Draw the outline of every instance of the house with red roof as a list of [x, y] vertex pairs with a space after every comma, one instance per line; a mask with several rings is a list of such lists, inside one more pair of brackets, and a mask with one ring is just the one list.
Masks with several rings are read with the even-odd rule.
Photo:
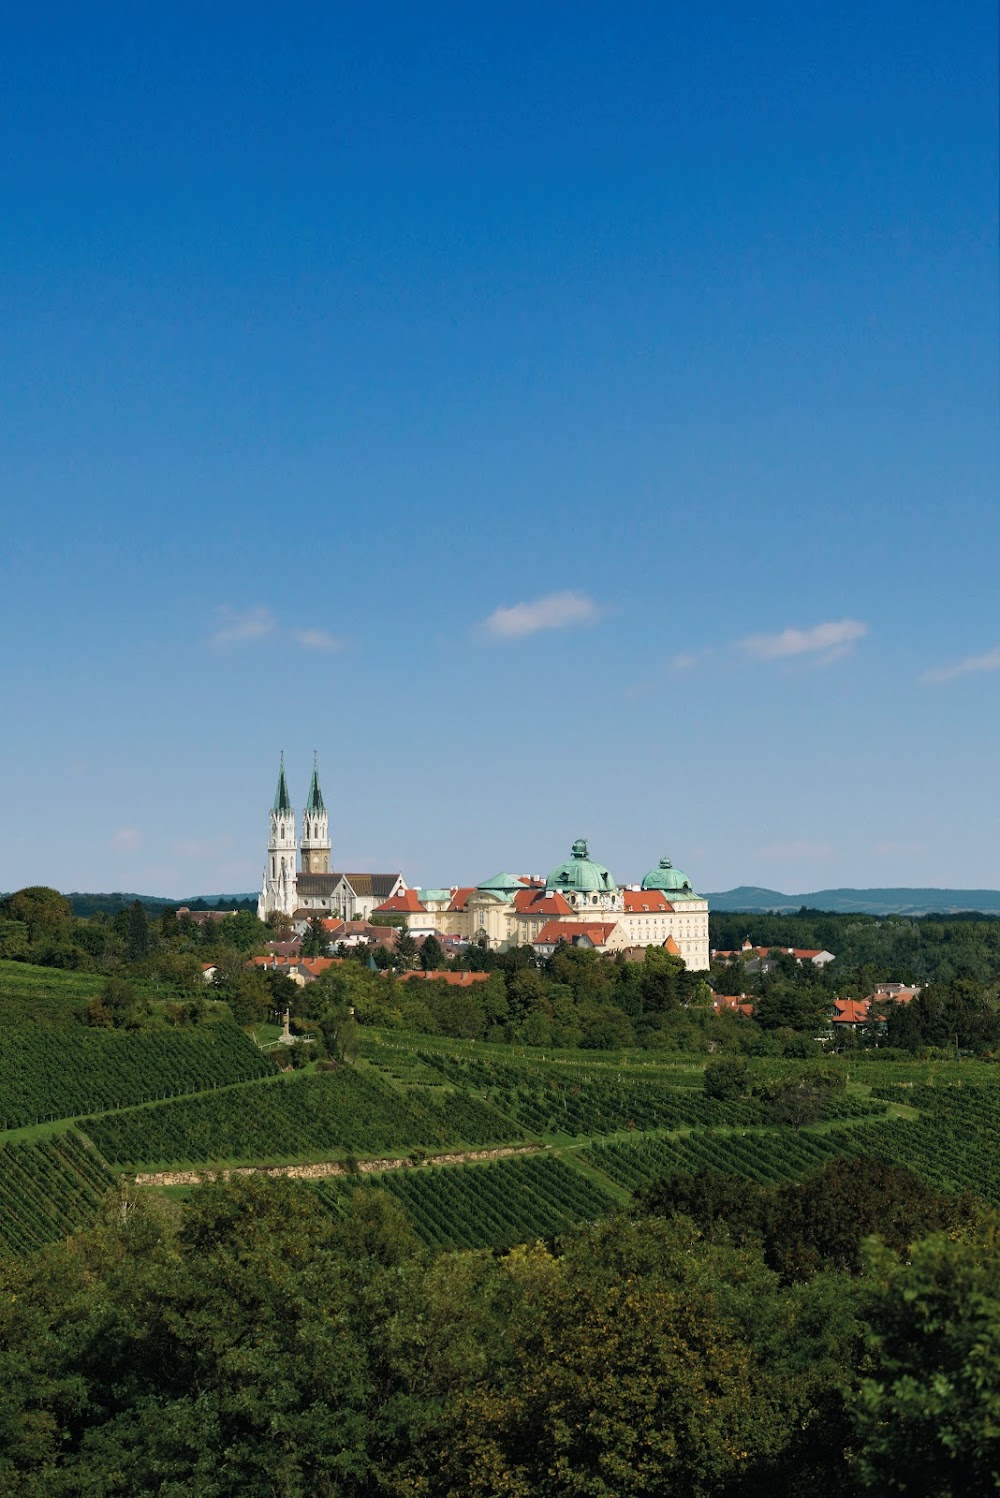
[[748, 1000], [746, 994], [738, 995], [723, 995], [717, 994], [713, 997], [711, 1008], [717, 1013], [728, 1013], [739, 1014], [746, 1018], [752, 1018], [754, 1013], [754, 1006], [752, 1000]]
[[836, 955], [824, 949], [801, 949], [778, 947], [763, 947], [751, 945], [748, 937], [739, 949], [733, 950], [713, 949], [711, 953], [712, 960], [730, 963], [737, 961], [744, 962], [748, 971], [767, 972], [775, 968], [777, 955], [793, 956], [800, 965], [809, 962], [821, 969], [834, 960]]
[[549, 958], [561, 943], [570, 946], [603, 952], [619, 949], [625, 944], [623, 935], [619, 932], [617, 923], [612, 921], [569, 921], [556, 919], [546, 923], [532, 942], [537, 954]]
[[396, 977], [396, 982], [429, 981], [443, 982], [453, 987], [471, 987], [488, 980], [491, 975], [487, 972], [454, 972], [442, 970], [416, 970], [399, 973]]

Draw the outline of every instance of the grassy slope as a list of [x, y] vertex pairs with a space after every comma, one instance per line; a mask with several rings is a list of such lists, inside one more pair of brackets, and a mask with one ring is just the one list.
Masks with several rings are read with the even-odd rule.
[[[758, 1125], [707, 1130], [695, 1123], [645, 1130], [612, 1127], [586, 1138], [561, 1132], [531, 1132], [486, 1085], [457, 1089], [433, 1064], [437, 1057], [496, 1063], [516, 1070], [526, 1097], [554, 1087], [586, 1094], [591, 1084], [662, 1089], [680, 1102], [700, 1086], [704, 1058], [643, 1052], [545, 1052], [389, 1032], [367, 1032], [355, 1076], [364, 1083], [358, 1098], [385, 1097], [386, 1119], [380, 1119], [378, 1102], [360, 1115], [355, 1104], [343, 1111], [303, 1108], [295, 1092], [307, 1081], [302, 1075], [269, 1078], [146, 1108], [107, 1111], [90, 1128], [112, 1154], [114, 1141], [142, 1139], [142, 1114], [158, 1113], [159, 1142], [148, 1159], [130, 1158], [129, 1170], [183, 1165], [274, 1164], [286, 1162], [404, 1155], [414, 1143], [430, 1151], [533, 1140], [579, 1180], [580, 1201], [627, 1202], [628, 1184], [656, 1161], [696, 1164], [706, 1153], [725, 1156], [727, 1136], [734, 1169], [752, 1175], [766, 1156], [766, 1140], [776, 1132]], [[895, 1087], [882, 1124], [833, 1119], [802, 1132], [815, 1137], [820, 1154], [858, 1151], [869, 1136], [884, 1154], [905, 1154], [907, 1126], [919, 1113], [910, 1100], [910, 1089], [930, 1082], [940, 1088], [958, 1079], [971, 1084], [995, 1083], [996, 1069], [987, 1063], [835, 1061], [849, 1076], [847, 1097], [865, 1103], [874, 1087]], [[427, 1213], [453, 1211], [456, 1221], [441, 1233], [469, 1237], [469, 1188], [447, 1188], [429, 1177], [472, 1169], [463, 1165], [408, 1173], [408, 1184], [393, 1191], [415, 1213], [427, 1242], [434, 1241]], [[525, 1183], [510, 1211], [516, 1223], [537, 1222], [537, 1231], [549, 1231], [560, 1209], [552, 1194], [566, 1179], [525, 1168], [501, 1173], [509, 1189]], [[187, 1136], [204, 1123], [204, 1148], [166, 1159], [163, 1130], [176, 1106], [184, 1113]], [[0, 1144], [58, 1138], [70, 1119], [0, 1136]], [[57, 974], [55, 986], [65, 1002], [75, 1002], [90, 975]], [[216, 1155], [212, 1137], [225, 1093], [240, 1095], [236, 1120], [228, 1108], [218, 1139], [231, 1145]], [[750, 1064], [752, 1074], [773, 1077], [800, 1071], [803, 1063], [768, 1060]], [[313, 1094], [344, 1090], [335, 1075], [308, 1078]], [[286, 1135], [274, 1087], [296, 1103]], [[816, 1151], [788, 1149], [780, 1169], [795, 1172], [797, 1156], [816, 1159]], [[482, 1185], [502, 1179], [500, 1174], [475, 1177]], [[645, 1150], [642, 1170], [630, 1153]], [[0, 997], [10, 978], [0, 971]], [[927, 1093], [920, 1116], [927, 1118]], [[461, 1121], [450, 1129], [449, 1116]]]

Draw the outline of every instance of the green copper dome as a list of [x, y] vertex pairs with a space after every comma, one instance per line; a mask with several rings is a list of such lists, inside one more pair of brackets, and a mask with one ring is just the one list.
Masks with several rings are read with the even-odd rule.
[[647, 873], [642, 882], [642, 890], [661, 890], [664, 894], [691, 898], [695, 895], [690, 881], [683, 871], [673, 866], [669, 857], [663, 857], [656, 868]]
[[501, 871], [490, 878], [480, 882], [477, 886], [477, 890], [487, 892], [509, 902], [513, 897], [515, 893], [525, 888], [523, 881], [516, 875]]
[[616, 890], [615, 882], [608, 869], [589, 858], [586, 839], [579, 839], [573, 845], [570, 859], [560, 865], [549, 874], [546, 883], [546, 888], [585, 893], [605, 892], [612, 893]]

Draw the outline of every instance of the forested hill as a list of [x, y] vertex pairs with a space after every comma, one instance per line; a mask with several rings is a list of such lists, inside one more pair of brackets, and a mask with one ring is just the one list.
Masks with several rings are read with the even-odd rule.
[[[980, 889], [893, 888], [837, 888], [792, 895], [765, 887], [740, 886], [730, 890], [706, 894], [711, 908], [719, 912], [777, 913], [795, 912], [803, 908], [832, 913], [861, 913], [878, 916], [891, 914], [914, 915], [977, 912], [1000, 915], [1000, 890]], [[98, 914], [115, 915], [138, 900], [150, 914], [182, 904], [194, 909], [256, 909], [256, 894], [248, 893], [192, 896], [178, 900], [129, 892], [71, 892], [65, 895], [75, 916], [85, 918]]]
[[99, 914], [113, 916], [138, 901], [150, 914], [158, 913], [164, 909], [185, 906], [193, 910], [208, 909], [256, 909], [257, 895], [245, 894], [203, 895], [174, 900], [165, 897], [144, 895], [128, 892], [95, 893], [83, 892], [71, 892], [65, 895], [74, 916], [84, 918]]
[[773, 912], [796, 911], [803, 907], [833, 913], [846, 913], [922, 915], [930, 913], [947, 914], [969, 911], [1000, 914], [1000, 891], [987, 889], [910, 888], [837, 888], [792, 895], [763, 887], [741, 886], [731, 890], [706, 894], [711, 908], [718, 911]]

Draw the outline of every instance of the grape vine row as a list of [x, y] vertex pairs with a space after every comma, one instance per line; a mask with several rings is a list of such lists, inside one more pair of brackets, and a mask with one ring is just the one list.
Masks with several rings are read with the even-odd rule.
[[386, 1172], [379, 1176], [349, 1177], [323, 1183], [321, 1192], [333, 1211], [342, 1213], [358, 1185], [370, 1185], [387, 1191], [404, 1206], [417, 1233], [428, 1246], [444, 1249], [506, 1247], [529, 1238], [559, 1233], [576, 1221], [597, 1219], [616, 1206], [610, 1195], [588, 1177], [556, 1157], [539, 1154], [481, 1164]]

